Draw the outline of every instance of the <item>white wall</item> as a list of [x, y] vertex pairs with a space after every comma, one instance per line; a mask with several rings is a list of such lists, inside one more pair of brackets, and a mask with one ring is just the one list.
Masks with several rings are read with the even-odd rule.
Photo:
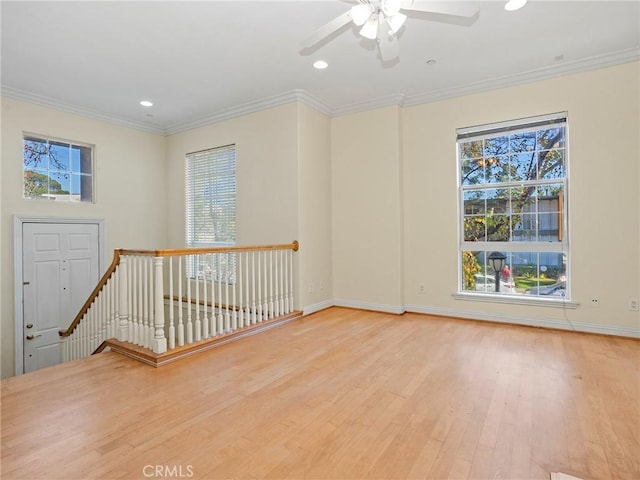
[[[100, 218], [105, 219], [106, 237], [106, 264], [110, 263], [113, 250], [117, 248], [162, 248], [166, 245], [165, 188], [165, 140], [163, 136], [146, 133], [2, 97], [2, 162], [1, 192], [2, 196], [0, 224], [1, 228], [1, 290], [3, 294], [1, 328], [2, 364], [2, 378], [14, 374], [14, 270], [13, 215]], [[95, 204], [74, 204], [23, 200], [22, 195], [23, 176], [22, 167], [22, 145], [23, 131], [95, 145]]]
[[300, 276], [299, 287], [301, 300], [300, 304], [306, 313], [316, 311], [332, 304], [333, 296], [332, 247], [331, 153], [331, 123], [329, 118], [302, 103], [298, 103], [299, 115], [299, 238], [301, 246], [298, 256], [300, 263]]
[[402, 185], [400, 145], [401, 119], [399, 107], [386, 107], [362, 113], [334, 118], [331, 125], [332, 156], [333, 248], [334, 296], [337, 304], [399, 313], [403, 311], [403, 242]]
[[[533, 323], [549, 321], [548, 325], [567, 326], [567, 318], [582, 329], [623, 334], [640, 334], [639, 314], [629, 310], [629, 299], [640, 297], [639, 256], [639, 154], [640, 110], [638, 63], [633, 63], [404, 109], [403, 127], [406, 270], [405, 305], [411, 310], [458, 316]], [[582, 304], [575, 310], [463, 301], [452, 298], [457, 286], [457, 208], [455, 132], [456, 128], [514, 119], [567, 110], [569, 126], [569, 221], [572, 298]], [[599, 297], [600, 307], [595, 309], [588, 304], [591, 297]], [[418, 294], [418, 287], [423, 282], [427, 287], [425, 294]]]
[[167, 183], [166, 187], [168, 224], [170, 225], [169, 240], [171, 247], [185, 247], [185, 223], [184, 182], [185, 154], [231, 144], [236, 144], [237, 232], [237, 245], [250, 245], [288, 242], [295, 240], [298, 233], [298, 167], [297, 110], [295, 102], [285, 105], [220, 122], [173, 135], [167, 136]]
[[[237, 245], [257, 245], [298, 241], [302, 244], [299, 253], [294, 254], [294, 280], [296, 284], [295, 308], [321, 303], [331, 298], [330, 241], [330, 224], [329, 215], [330, 203], [329, 118], [298, 102], [294, 102], [166, 137], [167, 139], [167, 185], [169, 240], [172, 247], [184, 247], [184, 160], [187, 153], [229, 144], [236, 144], [237, 185]], [[307, 287], [310, 283], [318, 284], [311, 293]]]

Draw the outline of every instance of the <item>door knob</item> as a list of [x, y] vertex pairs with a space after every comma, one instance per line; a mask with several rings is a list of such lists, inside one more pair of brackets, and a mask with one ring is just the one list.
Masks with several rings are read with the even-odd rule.
[[32, 340], [37, 337], [41, 337], [43, 335], [39, 334], [37, 335], [27, 335], [26, 338], [28, 340]]

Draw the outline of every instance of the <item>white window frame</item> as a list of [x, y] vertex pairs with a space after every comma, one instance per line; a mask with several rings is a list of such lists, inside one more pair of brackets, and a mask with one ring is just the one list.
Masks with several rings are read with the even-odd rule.
[[[558, 113], [498, 123], [458, 129], [456, 142], [457, 158], [458, 218], [459, 241], [458, 256], [458, 289], [454, 297], [459, 299], [537, 305], [556, 305], [564, 307], [575, 308], [578, 304], [571, 302], [570, 277], [570, 257], [568, 223], [569, 211], [569, 179], [568, 116], [566, 111]], [[557, 241], [542, 241], [537, 239], [529, 241], [515, 241], [511, 239], [500, 241], [465, 241], [465, 192], [496, 189], [521, 187], [526, 185], [534, 187], [562, 183], [563, 199], [560, 212], [559, 228], [563, 234]], [[543, 129], [555, 125], [563, 125], [565, 129], [564, 146], [564, 178], [559, 178], [527, 180], [509, 180], [502, 182], [471, 184], [463, 185], [462, 172], [461, 143], [477, 140], [483, 140], [507, 134], [529, 132]], [[487, 256], [494, 251], [501, 252], [508, 256], [515, 252], [563, 254], [566, 264], [564, 273], [566, 280], [566, 295], [557, 297], [522, 294], [509, 294], [486, 291], [465, 290], [462, 258], [465, 251], [484, 251]]]
[[[95, 145], [33, 133], [23, 132], [23, 199], [31, 201], [41, 201], [46, 200], [70, 203], [95, 203]], [[37, 196], [29, 196], [25, 190], [24, 178], [27, 172], [34, 172], [45, 176], [50, 180], [60, 183], [55, 177], [62, 181], [61, 177], [70, 182], [69, 187], [71, 191], [67, 194], [53, 193], [47, 185], [47, 193]], [[38, 142], [47, 146], [45, 151], [32, 155], [39, 158], [36, 164], [28, 167], [25, 163], [27, 142]], [[51, 143], [69, 147], [69, 157], [65, 159], [57, 166], [50, 148]], [[90, 158], [80, 156], [78, 169], [73, 168], [71, 152], [74, 148], [88, 151]], [[72, 183], [75, 176], [80, 183], [80, 191], [77, 199], [74, 198]], [[66, 170], [60, 167], [66, 163]]]

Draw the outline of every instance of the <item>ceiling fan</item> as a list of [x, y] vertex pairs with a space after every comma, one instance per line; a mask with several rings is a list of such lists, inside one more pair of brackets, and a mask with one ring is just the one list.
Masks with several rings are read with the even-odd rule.
[[383, 62], [395, 59], [399, 56], [397, 34], [407, 19], [407, 15], [403, 11], [435, 14], [433, 20], [442, 21], [446, 18], [460, 18], [476, 20], [479, 9], [479, 2], [469, 2], [453, 0], [443, 1], [399, 0], [357, 0], [358, 3], [342, 14], [321, 27], [309, 37], [301, 43], [302, 50], [309, 49], [333, 33], [351, 22], [360, 28], [359, 33], [365, 38], [376, 41], [380, 53], [380, 57]]

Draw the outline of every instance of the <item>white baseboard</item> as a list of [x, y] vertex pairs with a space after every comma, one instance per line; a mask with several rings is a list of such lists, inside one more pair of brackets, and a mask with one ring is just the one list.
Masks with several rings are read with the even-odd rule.
[[302, 311], [304, 315], [309, 315], [328, 308], [334, 306], [333, 300], [326, 300], [321, 302], [303, 307]]
[[360, 309], [395, 314], [401, 314], [406, 312], [493, 322], [564, 330], [634, 338], [640, 338], [640, 327], [625, 327], [613, 325], [601, 324], [554, 319], [545, 319], [528, 317], [483, 313], [483, 312], [419, 305], [404, 305], [376, 304], [354, 300], [337, 299], [333, 300], [327, 300], [313, 305], [305, 306], [302, 313], [306, 315], [334, 306]]
[[371, 304], [371, 303], [354, 300], [339, 299], [335, 299], [333, 303], [336, 306], [360, 309], [367, 310], [377, 311], [386, 313], [397, 314], [401, 314], [405, 312], [405, 308], [401, 305], [385, 304]]
[[406, 305], [404, 309], [408, 312], [462, 318], [473, 320], [489, 321], [494, 322], [547, 328], [619, 336], [636, 338], [640, 338], [640, 328], [624, 327], [612, 325], [600, 324], [553, 319], [548, 319], [484, 313], [476, 311], [472, 311], [417, 305]]

